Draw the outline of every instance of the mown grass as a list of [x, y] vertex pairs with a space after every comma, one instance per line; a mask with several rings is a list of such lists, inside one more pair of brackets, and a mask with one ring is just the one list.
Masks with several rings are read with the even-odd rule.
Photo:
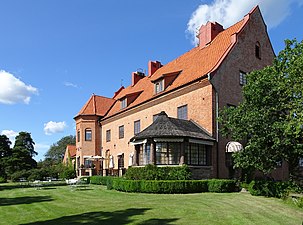
[[288, 205], [281, 200], [272, 198], [254, 197], [247, 193], [226, 193], [222, 194], [210, 193], [165, 195], [151, 194], [125, 193], [109, 190], [102, 186], [91, 185], [87, 188], [75, 189], [68, 186], [49, 187], [44, 189], [38, 190], [34, 188], [9, 188], [9, 185], [1, 185], [0, 192], [0, 224], [40, 224], [44, 225], [73, 224], [77, 225], [84, 224], [109, 224], [113, 225], [124, 224], [184, 224], [188, 225], [201, 224], [242, 224], [266, 224], [301, 225], [303, 220], [303, 210], [294, 206]]

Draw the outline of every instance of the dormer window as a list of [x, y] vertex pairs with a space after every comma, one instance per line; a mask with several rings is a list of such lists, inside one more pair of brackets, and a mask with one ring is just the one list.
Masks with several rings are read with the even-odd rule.
[[160, 80], [156, 82], [155, 83], [155, 94], [157, 94], [163, 91], [164, 89], [164, 84], [163, 86], [164, 80], [162, 80], [164, 79]]
[[121, 109], [123, 109], [127, 107], [127, 98], [123, 98], [121, 101]]

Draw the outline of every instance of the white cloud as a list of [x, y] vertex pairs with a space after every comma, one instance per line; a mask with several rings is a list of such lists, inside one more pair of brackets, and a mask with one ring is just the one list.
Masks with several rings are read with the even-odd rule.
[[252, 0], [248, 1], [230, 0], [215, 0], [208, 4], [202, 4], [193, 12], [189, 21], [187, 25], [187, 29], [186, 31], [190, 38], [193, 44], [197, 44], [196, 34], [201, 25], [207, 23], [207, 21], [218, 22], [223, 25], [224, 29], [230, 26], [243, 18], [254, 6], [259, 5], [263, 16], [266, 23], [269, 29], [278, 26], [285, 18], [291, 14], [291, 6], [294, 4], [299, 6], [299, 7], [303, 5], [303, 0], [282, 0], [278, 1], [274, 0]]
[[31, 95], [36, 94], [38, 94], [38, 89], [30, 85], [27, 85], [19, 79], [17, 78], [12, 74], [2, 70], [0, 70], [0, 103], [6, 104], [10, 104], [21, 103], [29, 104], [31, 97]]
[[76, 88], [78, 88], [78, 85], [70, 82], [64, 82], [64, 86]]
[[11, 146], [14, 146], [15, 140], [15, 138], [18, 134], [19, 133], [12, 130], [2, 130], [1, 133], [1, 135], [5, 135], [9, 138], [12, 143]]
[[64, 130], [67, 126], [65, 122], [64, 121], [62, 122], [56, 122], [50, 121], [44, 124], [44, 131], [46, 135], [51, 135], [56, 133], [60, 133], [64, 131]]

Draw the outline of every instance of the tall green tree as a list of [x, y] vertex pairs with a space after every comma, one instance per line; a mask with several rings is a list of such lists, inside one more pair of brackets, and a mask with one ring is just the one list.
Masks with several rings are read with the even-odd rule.
[[32, 138], [31, 139], [31, 134], [27, 132], [20, 132], [16, 137], [14, 146], [12, 150], [12, 155], [8, 159], [8, 164], [6, 169], [7, 169], [8, 174], [11, 174], [18, 171], [24, 170], [28, 170], [37, 167], [37, 163], [33, 158], [37, 153], [34, 149], [35, 144]]
[[11, 143], [9, 139], [6, 135], [0, 135], [0, 177], [5, 177], [6, 179], [6, 174], [5, 169], [7, 165], [8, 159], [12, 155], [12, 151], [10, 147]]
[[303, 42], [298, 42], [294, 40], [285, 41], [286, 46], [275, 59], [272, 66], [267, 67], [262, 70], [253, 72], [247, 75], [247, 84], [243, 90], [244, 101], [236, 108], [226, 108], [220, 114], [219, 120], [223, 128], [221, 130], [224, 135], [230, 135], [233, 140], [244, 142], [245, 146], [243, 151], [233, 154], [235, 167], [247, 169], [252, 168], [260, 170], [267, 174], [277, 167], [277, 162], [281, 160], [288, 162], [291, 175], [298, 176], [297, 170], [299, 157], [303, 157], [303, 79]]
[[58, 141], [56, 143], [52, 144], [50, 148], [45, 155], [46, 161], [51, 161], [56, 164], [62, 162], [65, 152], [67, 144], [68, 145], [75, 145], [76, 143], [76, 137], [72, 135], [70, 135], [62, 138]]

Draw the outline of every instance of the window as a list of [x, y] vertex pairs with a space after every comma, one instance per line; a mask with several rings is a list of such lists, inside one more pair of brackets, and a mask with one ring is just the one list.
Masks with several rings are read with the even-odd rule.
[[118, 154], [118, 168], [124, 168], [124, 154], [120, 154], [119, 156]]
[[85, 129], [85, 141], [91, 141], [92, 139], [92, 130], [90, 129]]
[[124, 137], [124, 125], [120, 126], [119, 127], [119, 139], [125, 138]]
[[188, 114], [187, 105], [183, 105], [185, 106], [181, 106], [177, 108], [177, 118], [180, 119], [187, 120], [188, 116]]
[[140, 131], [140, 120], [136, 120], [138, 121], [134, 121], [134, 134], [138, 134]]
[[157, 94], [163, 91], [164, 89], [164, 85], [163, 84], [164, 80], [163, 79], [157, 82], [155, 82], [155, 94]]
[[111, 130], [106, 130], [106, 142], [110, 142], [111, 140]]
[[80, 130], [78, 130], [77, 133], [77, 141], [80, 142]]
[[161, 142], [157, 142], [156, 145], [156, 164], [161, 165], [177, 165], [181, 162], [180, 161], [181, 143], [175, 143]]
[[261, 59], [260, 44], [258, 41], [255, 46], [255, 54], [256, 58]]
[[185, 147], [185, 163], [189, 165], [195, 165], [204, 166], [208, 165], [207, 154], [206, 146], [204, 145], [192, 143], [191, 143], [186, 146]]
[[303, 158], [299, 158], [299, 167], [303, 167]]
[[84, 161], [84, 168], [92, 168], [92, 161], [85, 158]]
[[240, 71], [240, 77], [239, 75], [240, 79], [240, 85], [245, 85], [247, 82], [246, 77], [246, 73], [242, 71]]
[[121, 100], [121, 109], [123, 109], [127, 107], [127, 99], [125, 98]]
[[145, 144], [147, 145], [142, 145], [139, 150], [138, 148], [137, 151], [139, 154], [138, 156], [139, 160], [139, 164], [140, 166], [145, 165], [147, 165], [151, 163], [151, 147], [150, 143]]

